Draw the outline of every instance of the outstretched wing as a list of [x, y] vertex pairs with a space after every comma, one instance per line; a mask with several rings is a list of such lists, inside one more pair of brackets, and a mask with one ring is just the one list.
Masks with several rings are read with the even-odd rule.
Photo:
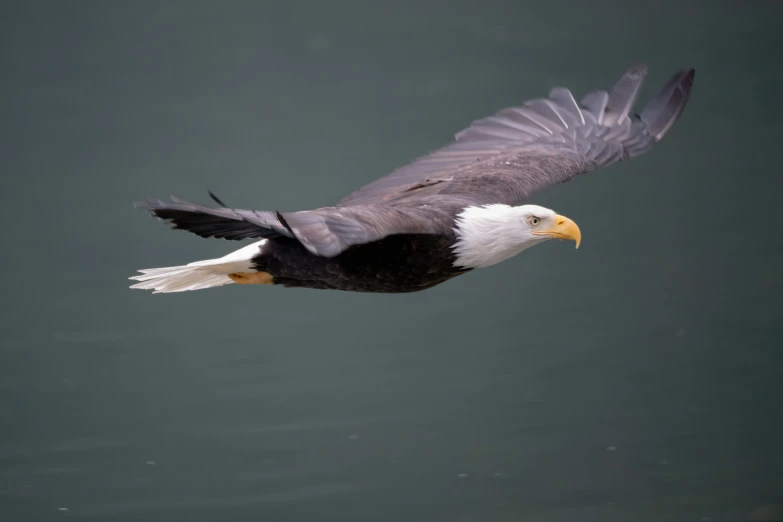
[[185, 230], [204, 238], [219, 238], [231, 240], [241, 240], [251, 238], [277, 238], [282, 236], [293, 237], [292, 233], [284, 226], [276, 212], [233, 209], [224, 207], [218, 208], [213, 208], [189, 202], [173, 196], [171, 202], [151, 198], [134, 204], [137, 208], [146, 210], [153, 216], [169, 222], [174, 229]]
[[611, 90], [591, 92], [577, 102], [569, 89], [560, 87], [552, 89], [548, 98], [529, 100], [521, 106], [504, 109], [489, 117], [473, 122], [471, 126], [457, 134], [454, 142], [355, 191], [340, 202], [340, 206], [378, 204], [409, 206], [435, 195], [460, 195], [478, 203], [518, 204], [545, 186], [569, 180], [573, 177], [649, 151], [666, 133], [681, 115], [689, 98], [695, 71], [691, 69], [675, 73], [655, 98], [637, 116], [630, 113], [647, 73], [647, 66], [640, 64], [629, 68]]
[[629, 68], [610, 92], [598, 91], [588, 94], [578, 104], [568, 89], [554, 88], [548, 98], [528, 101], [519, 107], [505, 109], [490, 117], [477, 121], [457, 135], [455, 142], [357, 190], [334, 207], [286, 213], [205, 207], [174, 198], [172, 202], [148, 200], [141, 205], [153, 215], [170, 222], [174, 228], [187, 230], [200, 236], [232, 239], [289, 237], [296, 239], [313, 254], [332, 258], [353, 245], [372, 242], [393, 234], [452, 234], [453, 216], [465, 207], [474, 204], [498, 203], [517, 204], [545, 186], [565, 181], [576, 175], [649, 151], [677, 121], [687, 103], [694, 76], [693, 69], [676, 73], [661, 91], [636, 118], [630, 112], [646, 74], [646, 65]]
[[224, 207], [211, 208], [173, 197], [171, 202], [154, 199], [136, 203], [136, 207], [145, 209], [153, 216], [169, 222], [173, 228], [188, 231], [205, 238], [221, 238], [231, 240], [241, 240], [251, 238], [275, 238], [286, 237], [296, 239], [311, 253], [325, 257], [334, 257], [353, 245], [369, 243], [393, 234], [431, 234], [448, 235], [452, 233], [451, 216], [457, 211], [455, 200], [450, 197], [447, 202], [429, 207], [402, 209], [380, 205], [364, 205], [348, 207], [333, 207], [293, 212], [279, 212], [233, 209]]

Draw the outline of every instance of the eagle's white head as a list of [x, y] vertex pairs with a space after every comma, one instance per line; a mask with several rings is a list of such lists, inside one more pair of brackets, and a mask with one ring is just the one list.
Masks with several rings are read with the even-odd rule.
[[454, 228], [457, 238], [453, 248], [456, 258], [453, 265], [463, 268], [476, 268], [485, 267], [498, 263], [511, 257], [532, 246], [551, 239], [575, 240], [577, 249], [581, 240], [581, 233], [578, 227], [571, 219], [557, 214], [552, 210], [534, 205], [511, 206], [499, 204], [478, 207], [466, 207], [456, 218]]

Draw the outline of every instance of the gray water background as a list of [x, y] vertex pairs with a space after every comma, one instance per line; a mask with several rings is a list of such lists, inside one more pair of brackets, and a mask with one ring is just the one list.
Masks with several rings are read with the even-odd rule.
[[[781, 211], [781, 4], [774, 2], [338, 2], [4, 2], [0, 7], [0, 154], [2, 230], [0, 348], [0, 520], [175, 521], [673, 521], [783, 519], [783, 363]], [[693, 96], [681, 121], [653, 153], [539, 193], [534, 200], [574, 219], [584, 231], [582, 248], [553, 241], [506, 262], [415, 295], [368, 295], [266, 287], [231, 287], [166, 296], [127, 290], [134, 270], [220, 256], [240, 245], [170, 230], [131, 207], [135, 199], [173, 195], [204, 202], [210, 188], [234, 207], [291, 210], [331, 205], [351, 190], [447, 142], [471, 121], [564, 84], [578, 94], [610, 86], [627, 66], [639, 60], [651, 66], [643, 98], [653, 95], [677, 68], [697, 67]]]

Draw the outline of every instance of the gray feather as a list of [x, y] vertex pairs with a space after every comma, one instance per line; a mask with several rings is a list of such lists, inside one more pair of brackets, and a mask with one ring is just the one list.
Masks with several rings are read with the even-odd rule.
[[658, 140], [673, 126], [682, 113], [689, 98], [694, 77], [696, 72], [692, 69], [687, 71], [681, 71], [673, 75], [670, 80], [658, 95], [645, 106], [640, 117], [648, 130], [648, 133]]
[[456, 210], [446, 207], [409, 209], [405, 211], [387, 206], [375, 205], [340, 208], [328, 208], [288, 213], [284, 213], [283, 217], [299, 241], [311, 253], [324, 257], [334, 257], [353, 245], [364, 244], [384, 238], [391, 234], [432, 234], [447, 235], [449, 231], [442, 217], [448, 212]]
[[645, 64], [638, 64], [629, 68], [613, 87], [609, 94], [604, 116], [602, 124], [610, 127], [622, 123], [627, 117], [640, 91], [645, 79], [648, 69]]
[[562, 87], [556, 87], [551, 90], [549, 97], [556, 104], [564, 109], [565, 109], [566, 113], [577, 117], [573, 124], [576, 125], [585, 125], [585, 120], [583, 114], [570, 90]]
[[593, 117], [592, 124], [603, 125], [604, 112], [605, 113], [609, 95], [606, 91], [594, 91], [584, 96], [581, 101], [582, 106], [586, 109], [586, 113]]

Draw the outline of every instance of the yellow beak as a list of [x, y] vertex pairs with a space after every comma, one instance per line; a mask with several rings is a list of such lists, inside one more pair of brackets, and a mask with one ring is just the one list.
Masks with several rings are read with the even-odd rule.
[[574, 221], [564, 216], [556, 215], [554, 227], [546, 230], [540, 230], [532, 232], [532, 234], [544, 236], [556, 239], [569, 240], [573, 240], [576, 244], [576, 248], [578, 248], [581, 242], [581, 233], [579, 228]]

